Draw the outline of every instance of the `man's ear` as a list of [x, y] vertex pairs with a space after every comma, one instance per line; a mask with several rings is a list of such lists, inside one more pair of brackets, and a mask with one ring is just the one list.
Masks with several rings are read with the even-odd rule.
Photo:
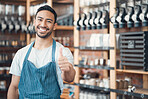
[[56, 22], [54, 25], [53, 31], [54, 30], [56, 30], [57, 24]]

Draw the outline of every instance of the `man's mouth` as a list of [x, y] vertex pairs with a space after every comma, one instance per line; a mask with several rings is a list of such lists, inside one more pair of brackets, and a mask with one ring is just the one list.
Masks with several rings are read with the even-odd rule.
[[36, 27], [42, 32], [44, 32], [50, 29], [45, 27], [38, 27], [40, 26]]

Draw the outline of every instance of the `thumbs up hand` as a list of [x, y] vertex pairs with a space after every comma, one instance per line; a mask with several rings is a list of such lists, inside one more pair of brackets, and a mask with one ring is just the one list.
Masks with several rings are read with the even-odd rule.
[[64, 56], [63, 55], [63, 51], [62, 47], [60, 47], [59, 52], [59, 54], [58, 63], [61, 70], [61, 71], [68, 72], [72, 69], [71, 68], [72, 64], [70, 63], [69, 63], [68, 59]]

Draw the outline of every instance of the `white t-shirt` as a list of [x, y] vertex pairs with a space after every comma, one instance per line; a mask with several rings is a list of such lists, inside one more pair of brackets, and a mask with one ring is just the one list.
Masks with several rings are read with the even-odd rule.
[[[39, 68], [43, 66], [52, 61], [52, 46], [49, 47], [42, 50], [38, 50], [38, 49], [32, 47], [31, 51], [29, 55], [28, 60], [32, 62], [37, 68]], [[24, 47], [17, 51], [17, 53], [15, 55], [10, 68], [10, 72], [9, 73], [17, 76], [21, 76], [21, 72], [23, 65], [24, 59], [26, 55], [31, 44], [27, 45], [26, 47]], [[60, 47], [62, 47], [63, 56], [67, 57], [68, 61], [73, 65], [73, 56], [71, 52], [68, 48], [65, 47], [61, 44], [57, 42], [56, 43], [56, 47], [55, 56], [56, 66], [58, 81], [60, 86], [61, 92], [63, 89], [63, 81], [61, 75], [62, 72], [61, 71], [58, 64], [59, 50]]]

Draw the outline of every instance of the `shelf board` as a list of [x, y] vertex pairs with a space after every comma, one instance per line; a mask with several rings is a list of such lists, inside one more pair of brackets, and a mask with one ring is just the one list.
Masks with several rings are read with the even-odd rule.
[[[134, 93], [141, 94], [141, 97], [143, 93], [144, 94], [148, 96], [148, 89], [136, 89]], [[128, 89], [120, 89], [120, 90], [128, 92]]]
[[148, 98], [148, 89], [136, 89], [136, 91], [134, 92], [128, 92], [127, 89], [113, 89], [102, 87], [90, 85], [76, 83], [73, 85], [76, 85], [80, 87], [91, 89], [96, 90], [101, 90], [107, 92], [115, 92], [121, 94], [132, 96], [143, 98]]
[[74, 26], [62, 26], [58, 25], [56, 28], [56, 30], [74, 30]]
[[106, 65], [107, 66], [95, 65], [82, 65], [78, 64], [80, 65], [74, 65], [81, 68], [87, 68], [100, 69], [113, 70], [115, 69], [112, 67], [110, 67]]
[[148, 76], [148, 72], [140, 70], [128, 70], [116, 69], [117, 72], [126, 73], [141, 74], [147, 74]]
[[74, 48], [82, 50], [95, 50], [93, 51], [97, 50], [96, 51], [98, 50], [107, 51], [111, 49], [115, 49], [112, 47], [88, 47], [84, 46], [80, 46], [78, 47], [74, 47]]

